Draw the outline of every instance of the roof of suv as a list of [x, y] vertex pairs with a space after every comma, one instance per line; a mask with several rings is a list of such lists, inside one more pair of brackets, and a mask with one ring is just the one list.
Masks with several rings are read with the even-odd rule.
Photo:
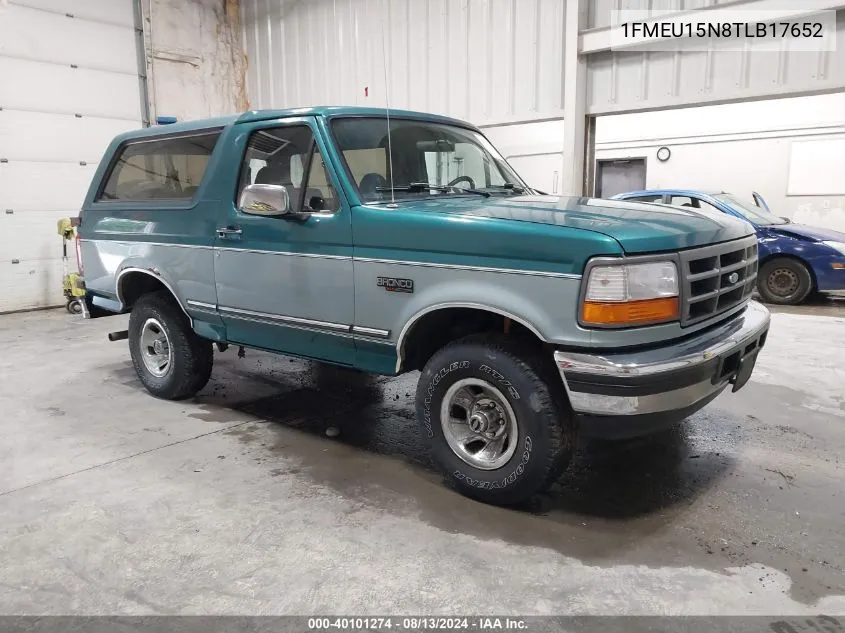
[[[316, 106], [299, 108], [252, 110], [237, 114], [219, 117], [193, 120], [162, 125], [156, 125], [127, 132], [118, 136], [119, 141], [158, 135], [198, 131], [223, 127], [236, 123], [261, 121], [291, 117], [318, 116], [325, 117], [363, 117], [384, 116], [387, 111], [383, 108], [348, 106]], [[405, 110], [390, 109], [390, 117], [421, 119], [476, 129], [472, 124], [461, 120], [436, 114]]]
[[707, 195], [712, 196], [724, 194], [727, 192], [714, 190], [699, 190], [662, 188], [664, 189], [651, 189], [626, 192], [622, 194], [617, 194], [620, 196], [631, 196], [667, 194], [680, 196], [689, 195]]

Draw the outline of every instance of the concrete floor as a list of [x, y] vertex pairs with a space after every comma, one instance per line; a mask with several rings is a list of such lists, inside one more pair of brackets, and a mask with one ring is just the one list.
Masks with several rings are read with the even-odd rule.
[[[415, 376], [379, 380], [251, 351], [239, 360], [234, 350], [218, 355], [213, 380], [197, 400], [178, 404], [154, 399], [143, 390], [130, 364], [126, 342], [108, 343], [105, 332], [123, 327], [125, 316], [85, 322], [60, 310], [0, 317], [0, 417], [4, 431], [0, 454], [0, 613], [31, 614], [778, 614], [845, 614], [845, 310], [827, 304], [775, 313], [769, 343], [748, 386], [736, 395], [723, 395], [680, 429], [643, 442], [585, 445], [552, 496], [531, 509], [507, 510], [472, 502], [443, 487], [427, 461], [411, 405]], [[328, 426], [340, 427], [338, 438], [323, 435]]]

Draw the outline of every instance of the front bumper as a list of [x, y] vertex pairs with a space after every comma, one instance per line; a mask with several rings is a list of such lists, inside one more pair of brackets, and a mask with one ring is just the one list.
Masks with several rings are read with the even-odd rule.
[[612, 438], [633, 437], [649, 433], [673, 425], [706, 405], [731, 384], [735, 392], [744, 386], [753, 369], [757, 355], [765, 344], [770, 322], [769, 310], [752, 300], [743, 312], [725, 323], [688, 339], [663, 347], [603, 355], [556, 351], [554, 357], [573, 409], [579, 419], [581, 432], [586, 435]]
[[837, 259], [828, 259], [824, 261], [813, 261], [813, 271], [816, 278], [817, 289], [821, 292], [835, 292], [845, 290], [845, 257]]

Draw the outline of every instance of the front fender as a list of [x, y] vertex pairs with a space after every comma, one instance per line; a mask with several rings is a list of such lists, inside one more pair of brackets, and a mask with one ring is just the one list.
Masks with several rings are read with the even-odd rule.
[[489, 311], [509, 318], [521, 324], [531, 331], [541, 340], [549, 342], [565, 341], [572, 334], [566, 325], [575, 325], [580, 283], [578, 278], [558, 276], [539, 276], [504, 273], [482, 273], [462, 274], [458, 271], [452, 271], [449, 278], [439, 280], [435, 283], [427, 283], [426, 275], [418, 273], [416, 287], [422, 287], [397, 315], [391, 329], [397, 333], [395, 340], [398, 353], [401, 359], [406, 338], [416, 323], [426, 315], [438, 310], [453, 308], [469, 308]]
[[777, 257], [790, 257], [798, 260], [809, 268], [816, 289], [821, 291], [845, 289], [845, 276], [842, 271], [833, 269], [832, 264], [838, 262], [845, 263], [845, 256], [840, 255], [822, 243], [781, 236], [760, 236], [759, 240], [760, 248], [760, 262], [761, 266], [767, 261]]

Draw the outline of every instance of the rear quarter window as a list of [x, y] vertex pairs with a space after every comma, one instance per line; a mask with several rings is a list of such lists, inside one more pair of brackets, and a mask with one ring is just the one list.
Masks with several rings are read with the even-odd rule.
[[177, 137], [128, 142], [120, 148], [96, 201], [129, 201], [184, 200], [193, 198], [202, 182], [209, 160], [220, 135], [220, 131], [215, 131]]

